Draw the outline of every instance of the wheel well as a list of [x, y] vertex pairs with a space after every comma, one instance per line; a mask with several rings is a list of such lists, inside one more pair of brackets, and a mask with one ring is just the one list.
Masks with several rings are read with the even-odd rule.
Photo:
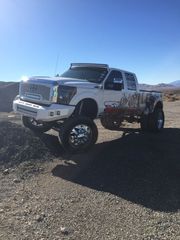
[[76, 115], [82, 115], [88, 117], [92, 119], [95, 119], [97, 116], [98, 111], [98, 107], [96, 101], [90, 98], [88, 98], [81, 100], [76, 106], [76, 107], [73, 114]]
[[156, 103], [155, 108], [163, 109], [163, 103], [159, 101], [159, 102]]

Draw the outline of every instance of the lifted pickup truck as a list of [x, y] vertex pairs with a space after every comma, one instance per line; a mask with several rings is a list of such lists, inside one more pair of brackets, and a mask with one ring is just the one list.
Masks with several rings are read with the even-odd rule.
[[134, 122], [139, 122], [143, 131], [149, 131], [158, 132], [162, 130], [164, 125], [164, 118], [162, 96], [161, 92], [139, 90], [137, 79], [135, 74], [130, 72], [118, 69], [112, 68], [105, 64], [74, 63], [70, 65], [69, 69], [59, 77], [32, 77], [26, 80], [22, 80], [20, 84], [19, 95], [13, 100], [13, 109], [22, 115], [22, 121], [24, 125], [32, 130], [40, 133], [45, 132], [53, 128], [59, 130], [59, 139], [65, 149], [72, 152], [78, 152], [87, 149], [96, 142], [98, 134], [97, 128], [93, 120], [99, 118], [104, 128], [111, 130], [119, 130], [123, 121]]

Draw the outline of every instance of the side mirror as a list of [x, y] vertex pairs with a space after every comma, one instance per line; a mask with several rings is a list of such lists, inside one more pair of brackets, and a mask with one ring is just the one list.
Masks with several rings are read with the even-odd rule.
[[122, 90], [123, 88], [123, 80], [120, 78], [114, 78], [113, 81], [114, 86], [114, 90]]
[[120, 78], [114, 78], [113, 81], [114, 84], [123, 84], [123, 80]]
[[103, 85], [101, 84], [99, 85], [94, 86], [94, 88], [103, 89]]

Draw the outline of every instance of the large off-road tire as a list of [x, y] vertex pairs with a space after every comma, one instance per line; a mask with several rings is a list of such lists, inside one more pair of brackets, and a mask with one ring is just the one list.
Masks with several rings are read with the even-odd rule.
[[82, 116], [75, 116], [66, 120], [62, 126], [59, 132], [59, 139], [64, 149], [69, 152], [74, 153], [84, 152], [94, 145], [97, 140], [98, 134], [97, 126], [95, 124], [92, 119]]
[[164, 123], [165, 119], [163, 110], [160, 108], [155, 108], [154, 112], [149, 115], [148, 125], [148, 129], [153, 132], [159, 132], [163, 129], [164, 125]]
[[160, 108], [155, 108], [154, 112], [147, 115], [143, 115], [141, 118], [140, 125], [141, 125], [141, 129], [144, 131], [159, 132], [163, 129], [164, 125], [164, 119], [165, 121], [164, 114], [164, 113], [162, 109]]
[[38, 133], [42, 133], [47, 131], [51, 129], [53, 125], [52, 123], [44, 122], [35, 120], [34, 118], [25, 116], [22, 116], [22, 121], [23, 125], [33, 131]]
[[118, 130], [120, 126], [121, 122], [117, 120], [112, 118], [113, 117], [107, 116], [102, 116], [100, 119], [102, 125], [105, 129], [112, 130]]

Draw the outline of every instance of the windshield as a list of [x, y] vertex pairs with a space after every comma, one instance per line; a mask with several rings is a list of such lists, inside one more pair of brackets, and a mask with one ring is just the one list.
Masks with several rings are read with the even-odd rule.
[[103, 68], [83, 67], [75, 67], [70, 69], [61, 75], [61, 77], [67, 78], [71, 78], [85, 80], [92, 82], [99, 83], [101, 83], [104, 79], [107, 74], [108, 70]]

